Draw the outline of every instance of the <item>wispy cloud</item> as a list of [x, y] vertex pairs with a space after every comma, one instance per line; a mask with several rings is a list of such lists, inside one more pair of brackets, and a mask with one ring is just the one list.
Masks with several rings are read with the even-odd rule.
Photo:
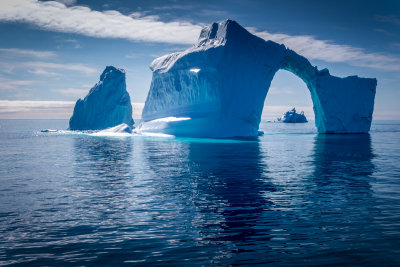
[[63, 39], [65, 40], [60, 40], [60, 42], [72, 44], [74, 48], [78, 49], [83, 47], [81, 45], [76, 39]]
[[389, 44], [392, 48], [399, 49], [400, 51], [400, 42], [393, 42]]
[[110, 10], [101, 12], [92, 10], [89, 7], [77, 6], [68, 7], [62, 3], [51, 1], [43, 2], [32, 0], [3, 0], [0, 4], [0, 20], [5, 21], [14, 21], [32, 23], [45, 29], [63, 32], [76, 33], [94, 37], [111, 38], [121, 38], [136, 41], [142, 41], [191, 44], [196, 40], [201, 30], [201, 26], [179, 21], [173, 22], [163, 22], [154, 16], [143, 16], [139, 13], [128, 15], [124, 15], [117, 11]]
[[288, 88], [282, 88], [270, 87], [268, 91], [268, 94], [275, 95], [288, 95], [296, 93], [292, 90]]
[[[32, 101], [10, 100], [0, 100], [0, 118], [10, 118], [8, 119], [24, 118], [28, 119], [29, 118], [36, 119], [40, 118], [47, 119], [51, 118], [66, 119], [70, 118], [72, 114], [75, 102], [73, 101]], [[133, 118], [137, 119], [141, 117], [141, 113], [144, 105], [144, 103], [132, 103], [133, 110], [132, 114]]]
[[81, 97], [85, 96], [88, 92], [88, 89], [82, 89], [72, 88], [69, 88], [65, 89], [56, 89], [52, 90], [52, 91], [63, 94], [63, 95], [70, 96], [74, 96]]
[[47, 51], [29, 50], [25, 49], [9, 48], [0, 48], [0, 53], [8, 55], [19, 56], [29, 57], [42, 58], [46, 58], [55, 57], [56, 55], [57, 54], [51, 51]]
[[81, 72], [87, 74], [93, 74], [98, 72], [98, 70], [94, 68], [89, 67], [83, 64], [77, 63], [63, 64], [47, 62], [42, 62], [39, 61], [35, 62], [26, 62], [22, 64], [27, 67], [31, 67], [39, 69], [57, 69], [75, 71]]
[[0, 100], [0, 118], [7, 118], [11, 119], [22, 118], [32, 119], [37, 118], [59, 118], [65, 119], [70, 117], [72, 113], [74, 105], [74, 102], [70, 101], [20, 101]]
[[57, 2], [64, 3], [62, 4], [69, 5], [75, 5], [77, 1], [78, 0], [54, 0]]
[[3, 77], [0, 77], [0, 91], [5, 90], [14, 90], [24, 86], [28, 86], [31, 85], [37, 81], [31, 80], [15, 80]]
[[158, 10], [188, 10], [193, 9], [193, 6], [191, 5], [186, 5], [172, 4], [174, 5], [170, 5], [156, 6], [151, 9]]
[[82, 73], [88, 75], [93, 74], [98, 72], [99, 70], [80, 63], [71, 63], [63, 64], [50, 62], [38, 61], [16, 62], [12, 62], [0, 61], [0, 68], [4, 71], [8, 73], [12, 73], [18, 70], [24, 70], [34, 74], [48, 76], [57, 76], [60, 74], [54, 71], [57, 70], [61, 70], [74, 71]]
[[[42, 2], [35, 0], [2, 0], [0, 4], [0, 21], [13, 21], [30, 23], [45, 29], [62, 32], [74, 33], [101, 38], [120, 38], [135, 41], [160, 42], [178, 44], [192, 44], [196, 42], [202, 26], [185, 21], [163, 22], [156, 16], [145, 16], [146, 12], [139, 13], [137, 12], [125, 15], [117, 11], [110, 10], [106, 11], [97, 11], [81, 6], [67, 6], [63, 3], [51, 1]], [[260, 31], [254, 28], [247, 28], [253, 33], [266, 40], [271, 40], [283, 44], [310, 59], [341, 63], [387, 71], [400, 71], [400, 59], [398, 55], [391, 55], [386, 53], [366, 52], [364, 49], [348, 45], [337, 44], [328, 40], [319, 40], [309, 35], [303, 35], [297, 36], [280, 33], [271, 33], [267, 31]], [[399, 24], [400, 20], [397, 16], [386, 16], [378, 15], [375, 20]]]
[[394, 15], [376, 15], [375, 18], [377, 21], [381, 22], [392, 23], [390, 24], [400, 25], [400, 18]]
[[311, 36], [306, 35], [292, 36], [291, 35], [275, 33], [273, 34], [266, 31], [258, 31], [254, 28], [246, 28], [252, 33], [266, 40], [271, 40], [280, 43], [285, 44], [286, 46], [309, 59], [322, 60], [327, 62], [342, 63], [346, 63], [350, 65], [370, 68], [388, 71], [400, 71], [400, 58], [397, 56], [378, 53], [366, 53], [363, 49], [347, 45], [341, 45], [325, 40], [318, 40]]
[[380, 33], [384, 34], [388, 36], [392, 36], [395, 35], [391, 32], [387, 30], [380, 28], [375, 28], [374, 31]]
[[37, 69], [29, 70], [28, 71], [28, 72], [36, 75], [48, 76], [49, 77], [60, 76], [60, 74], [55, 72], [48, 71], [41, 68], [35, 68]]

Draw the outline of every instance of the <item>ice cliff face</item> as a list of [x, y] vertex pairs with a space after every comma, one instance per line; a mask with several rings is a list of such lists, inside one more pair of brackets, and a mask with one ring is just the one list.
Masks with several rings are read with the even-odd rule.
[[319, 70], [310, 64], [308, 60], [282, 45], [256, 37], [231, 19], [218, 23], [214, 23], [202, 30], [197, 44], [184, 52], [167, 55], [154, 60], [150, 67], [153, 72], [153, 78], [142, 115], [143, 125], [150, 121], [166, 117], [184, 117], [189, 119], [175, 121], [157, 130], [169, 134], [186, 136], [213, 137], [257, 136], [264, 101], [275, 73], [280, 69], [288, 70], [302, 79], [310, 90], [316, 118], [316, 125], [320, 133], [361, 133], [369, 131], [372, 117], [375, 93], [377, 83], [376, 79], [360, 78], [356, 76], [341, 78], [330, 75], [327, 69]]
[[126, 90], [125, 75], [125, 71], [108, 65], [100, 77], [100, 81], [92, 88], [84, 99], [80, 99], [75, 103], [74, 111], [69, 123], [69, 128], [72, 130], [89, 130], [104, 129], [124, 123], [131, 127], [134, 123], [132, 116], [132, 108], [129, 94]]

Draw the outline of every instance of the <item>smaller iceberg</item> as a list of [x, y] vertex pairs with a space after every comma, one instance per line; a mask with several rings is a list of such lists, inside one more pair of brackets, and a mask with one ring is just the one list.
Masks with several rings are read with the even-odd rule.
[[79, 99], [76, 103], [72, 117], [70, 118], [69, 127], [70, 130], [100, 130], [116, 126], [125, 123], [127, 126], [132, 127], [134, 123], [132, 116], [132, 109], [130, 96], [126, 89], [125, 72], [123, 69], [116, 68], [112, 66], [107, 66], [100, 77], [100, 81], [91, 88], [87, 96], [83, 99]]
[[304, 110], [299, 113], [297, 113], [295, 108], [291, 109], [293, 110], [288, 111], [280, 118], [278, 118], [278, 121], [286, 123], [304, 123], [308, 122], [304, 114]]

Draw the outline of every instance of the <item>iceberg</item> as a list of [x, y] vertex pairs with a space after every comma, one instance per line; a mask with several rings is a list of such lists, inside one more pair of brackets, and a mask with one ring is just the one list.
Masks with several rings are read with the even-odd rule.
[[123, 69], [119, 69], [112, 66], [107, 66], [100, 77], [100, 81], [92, 88], [84, 99], [80, 99], [76, 102], [72, 116], [69, 122], [69, 130], [99, 130], [108, 128], [125, 123], [128, 127], [132, 127], [134, 123], [132, 116], [132, 107], [129, 94], [126, 89], [125, 72]]
[[299, 113], [297, 113], [295, 108], [291, 109], [293, 110], [288, 111], [280, 118], [278, 118], [278, 121], [286, 123], [306, 123], [308, 122], [305, 116], [303, 111], [302, 111]]
[[201, 31], [197, 44], [185, 51], [162, 56], [154, 60], [149, 67], [153, 73], [152, 81], [142, 114], [142, 122], [139, 128], [145, 129], [147, 123], [164, 118], [178, 118], [178, 120], [163, 123], [161, 128], [157, 127], [158, 132], [180, 136], [203, 137], [236, 137], [257, 136], [265, 98], [275, 74], [278, 70], [283, 69], [292, 72], [304, 81], [310, 91], [315, 115], [315, 123], [319, 133], [364, 133], [369, 131], [372, 119], [377, 80], [353, 76], [342, 78], [332, 76], [327, 69], [318, 70], [304, 57], [280, 44], [270, 41], [266, 41], [250, 33], [236, 22], [231, 19], [218, 23], [213, 23]]

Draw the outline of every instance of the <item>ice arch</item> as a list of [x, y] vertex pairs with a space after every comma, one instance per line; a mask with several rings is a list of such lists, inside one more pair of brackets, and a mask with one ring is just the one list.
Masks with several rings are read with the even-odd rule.
[[319, 70], [310, 64], [308, 60], [282, 45], [256, 37], [231, 19], [218, 23], [214, 23], [202, 30], [197, 44], [184, 52], [170, 54], [154, 60], [150, 67], [153, 72], [153, 78], [142, 115], [142, 125], [138, 128], [147, 131], [157, 131], [169, 134], [185, 136], [218, 137], [253, 136], [257, 135], [265, 98], [275, 73], [280, 69], [288, 70], [302, 79], [310, 90], [317, 128], [320, 133], [363, 133], [369, 131], [372, 118], [377, 79], [361, 78], [354, 76], [340, 78], [330, 75], [327, 69]]

